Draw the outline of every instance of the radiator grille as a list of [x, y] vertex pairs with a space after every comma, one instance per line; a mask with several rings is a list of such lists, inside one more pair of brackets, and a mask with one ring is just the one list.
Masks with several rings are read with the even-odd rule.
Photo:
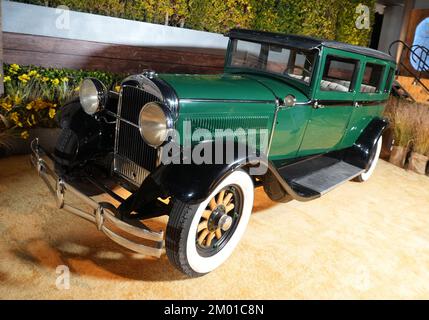
[[145, 143], [140, 134], [138, 126], [138, 118], [141, 108], [147, 103], [153, 101], [160, 101], [156, 97], [136, 87], [124, 86], [122, 91], [121, 104], [118, 109], [119, 111], [119, 117], [117, 123], [115, 154], [115, 171], [128, 180], [136, 185], [140, 185], [150, 172], [156, 168], [158, 154], [157, 150], [151, 147]]
[[153, 95], [141, 89], [134, 87], [128, 86], [124, 86], [122, 94], [122, 104], [121, 108], [120, 113], [121, 118], [129, 121], [135, 124], [138, 124], [138, 119], [141, 108], [147, 103], [150, 102], [155, 101], [159, 102], [159, 99]]

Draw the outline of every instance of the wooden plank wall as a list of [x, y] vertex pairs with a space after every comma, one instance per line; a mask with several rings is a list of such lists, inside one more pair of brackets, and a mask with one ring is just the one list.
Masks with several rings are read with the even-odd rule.
[[100, 70], [118, 73], [138, 73], [145, 69], [152, 69], [157, 72], [176, 73], [201, 73], [206, 74], [222, 72], [224, 63], [224, 50], [192, 48], [156, 48], [129, 46], [58, 38], [12, 33], [4, 32], [3, 37], [4, 61], [8, 63], [17, 63], [23, 65], [34, 65], [46, 67], [50, 67], [92, 70]]

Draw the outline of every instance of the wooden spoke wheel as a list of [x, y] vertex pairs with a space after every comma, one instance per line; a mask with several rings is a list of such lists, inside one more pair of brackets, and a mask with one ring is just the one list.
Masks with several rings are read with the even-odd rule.
[[214, 254], [223, 247], [235, 230], [240, 218], [240, 214], [242, 210], [242, 196], [240, 190], [237, 186], [228, 186], [222, 190], [212, 198], [203, 212], [197, 228], [196, 237], [197, 248], [200, 254], [205, 256], [209, 256]]
[[177, 269], [190, 276], [195, 277], [200, 276], [212, 271], [221, 265], [232, 253], [244, 233], [252, 211], [254, 195], [254, 188], [253, 181], [247, 173], [241, 170], [236, 170], [223, 179], [204, 201], [197, 204], [187, 204], [177, 199], [173, 199], [173, 206], [169, 218], [166, 235], [166, 249], [168, 258]]

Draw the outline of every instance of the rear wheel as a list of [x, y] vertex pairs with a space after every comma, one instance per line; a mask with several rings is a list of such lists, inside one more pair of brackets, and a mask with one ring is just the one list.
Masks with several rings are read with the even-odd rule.
[[372, 175], [378, 162], [380, 156], [382, 145], [382, 136], [380, 136], [379, 140], [378, 140], [376, 145], [374, 146], [374, 150], [372, 150], [372, 156], [370, 160], [370, 164], [367, 170], [355, 178], [354, 181], [360, 182], [364, 182], [368, 180]]
[[244, 233], [250, 217], [253, 205], [254, 191], [253, 181], [246, 172], [239, 170], [228, 175], [211, 194], [202, 203], [190, 205], [175, 199], [167, 227], [166, 240], [166, 247], [167, 255], [171, 263], [182, 272], [193, 277], [201, 276], [212, 271], [221, 265], [232, 253]]

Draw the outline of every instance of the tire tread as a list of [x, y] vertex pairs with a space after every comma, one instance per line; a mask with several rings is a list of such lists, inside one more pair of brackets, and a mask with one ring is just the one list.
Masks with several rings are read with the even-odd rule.
[[205, 274], [195, 272], [188, 264], [186, 254], [186, 249], [187, 233], [197, 208], [197, 206], [185, 204], [179, 200], [175, 199], [170, 214], [166, 232], [166, 250], [167, 256], [173, 265], [182, 272], [191, 277], [199, 277]]

